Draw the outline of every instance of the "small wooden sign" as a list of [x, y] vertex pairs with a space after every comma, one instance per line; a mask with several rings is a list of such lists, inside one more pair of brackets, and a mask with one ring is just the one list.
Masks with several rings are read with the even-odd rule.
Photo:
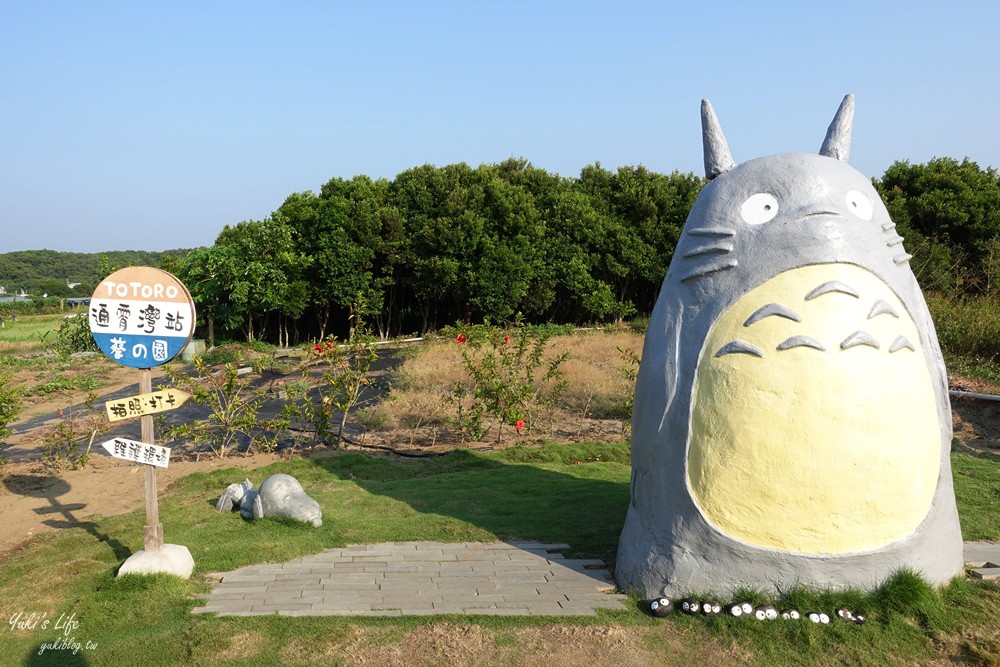
[[184, 404], [191, 395], [185, 392], [174, 389], [170, 389], [137, 395], [133, 397], [113, 400], [105, 403], [108, 418], [110, 422], [120, 421], [125, 419], [158, 413], [177, 408]]
[[101, 446], [112, 456], [119, 459], [165, 468], [169, 466], [170, 448], [134, 441], [122, 438], [115, 438], [105, 442]]

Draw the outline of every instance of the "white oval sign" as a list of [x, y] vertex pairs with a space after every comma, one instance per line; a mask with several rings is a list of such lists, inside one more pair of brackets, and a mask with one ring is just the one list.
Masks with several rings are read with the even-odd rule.
[[115, 272], [100, 282], [91, 299], [89, 318], [91, 332], [100, 349], [111, 359], [123, 365], [136, 368], [149, 368], [163, 364], [179, 354], [191, 338], [195, 325], [195, 306], [187, 289], [173, 274], [151, 267], [129, 267]]

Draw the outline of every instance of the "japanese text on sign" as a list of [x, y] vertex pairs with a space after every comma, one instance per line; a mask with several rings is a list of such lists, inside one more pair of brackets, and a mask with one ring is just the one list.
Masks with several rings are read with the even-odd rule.
[[91, 313], [91, 325], [93, 330], [101, 332], [172, 336], [187, 335], [191, 328], [189, 309], [175, 303], [147, 301], [137, 302], [123, 302], [108, 300], [92, 300]]
[[102, 447], [112, 456], [120, 459], [165, 468], [169, 466], [170, 448], [130, 440], [122, 438], [116, 438], [102, 443]]
[[109, 401], [105, 403], [108, 419], [113, 422], [134, 417], [139, 417], [166, 411], [179, 407], [190, 397], [189, 393], [174, 389], [142, 394], [137, 396]]

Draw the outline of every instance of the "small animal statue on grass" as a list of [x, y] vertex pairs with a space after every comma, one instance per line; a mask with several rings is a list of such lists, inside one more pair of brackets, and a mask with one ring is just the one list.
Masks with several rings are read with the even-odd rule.
[[245, 519], [257, 519], [263, 517], [281, 517], [310, 524], [316, 527], [322, 526], [322, 510], [318, 502], [306, 494], [298, 480], [288, 474], [276, 474], [267, 478], [261, 485], [256, 491], [248, 479], [242, 483], [230, 484], [220, 497], [216, 505], [216, 510], [220, 512], [229, 512], [237, 508]]

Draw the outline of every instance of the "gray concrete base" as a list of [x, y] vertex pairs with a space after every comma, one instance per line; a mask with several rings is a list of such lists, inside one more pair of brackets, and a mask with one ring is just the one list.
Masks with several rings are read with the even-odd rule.
[[150, 574], [163, 573], [175, 575], [187, 580], [192, 574], [194, 567], [194, 559], [186, 546], [172, 544], [164, 544], [160, 550], [153, 552], [139, 551], [130, 556], [119, 569], [117, 576], [120, 577], [125, 574]]

